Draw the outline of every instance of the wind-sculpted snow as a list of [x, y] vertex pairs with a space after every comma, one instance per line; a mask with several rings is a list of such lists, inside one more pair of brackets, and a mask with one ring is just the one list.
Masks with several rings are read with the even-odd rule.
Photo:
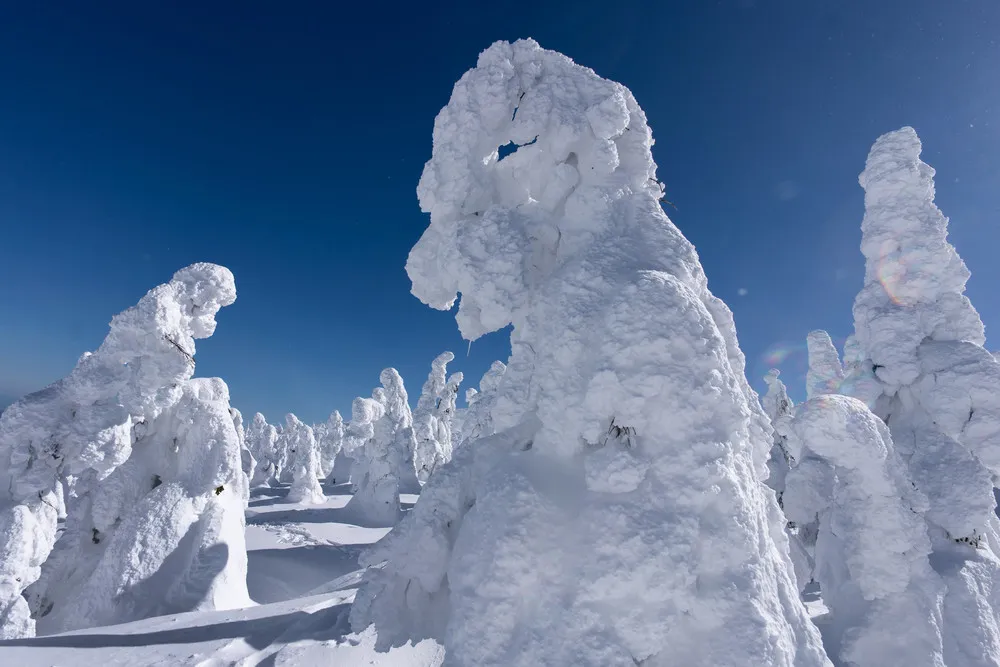
[[[939, 603], [942, 586], [928, 559], [931, 547], [922, 513], [926, 508], [926, 499], [908, 481], [905, 467], [896, 455], [888, 428], [861, 402], [841, 395], [817, 396], [799, 407], [789, 425], [790, 439], [797, 442], [796, 449], [806, 450], [817, 465], [793, 468], [788, 479], [812, 487], [815, 500], [810, 510], [818, 515], [818, 535], [815, 547], [815, 573], [831, 616], [825, 635], [828, 647], [838, 647], [843, 664], [859, 667], [882, 667], [886, 665], [943, 666]], [[829, 466], [831, 474], [812, 475], [820, 465]]]
[[[234, 278], [226, 268], [210, 264], [195, 264], [177, 272], [171, 281], [148, 292], [137, 305], [113, 317], [108, 335], [97, 351], [83, 355], [69, 376], [7, 408], [0, 417], [0, 638], [32, 635], [35, 626], [21, 592], [38, 578], [56, 540], [57, 488], [66, 479], [73, 479], [73, 497], [68, 498], [66, 539], [108, 527], [76, 525], [77, 518], [88, 515], [94, 489], [129, 458], [133, 447], [160, 416], [173, 408], [186, 392], [181, 385], [194, 374], [195, 339], [213, 335], [217, 310], [236, 299]], [[226, 405], [226, 419], [235, 439], [235, 428]], [[66, 563], [78, 558], [72, 551], [62, 554]], [[235, 459], [239, 470], [238, 444]]]
[[[447, 666], [595, 665], [829, 665], [796, 590], [778, 505], [760, 483], [772, 441], [770, 425], [745, 379], [731, 314], [710, 292], [694, 249], [661, 209], [646, 118], [627, 89], [527, 40], [493, 44], [461, 79], [435, 122], [434, 149], [417, 190], [422, 208], [432, 217], [406, 264], [415, 295], [434, 308], [449, 309], [461, 293], [457, 323], [468, 340], [513, 323], [512, 354], [492, 413], [497, 435], [464, 446], [430, 478], [416, 507], [373, 553], [369, 561], [386, 563], [368, 572], [351, 619], [356, 629], [374, 622], [383, 646], [428, 634], [444, 642]], [[513, 141], [518, 149], [500, 160], [496, 148]]]
[[817, 330], [809, 333], [807, 337], [807, 344], [809, 364], [806, 381], [807, 397], [811, 398], [824, 394], [839, 393], [840, 387], [844, 380], [844, 370], [838, 353], [827, 331]]
[[320, 470], [320, 455], [313, 429], [299, 420], [294, 414], [287, 414], [285, 432], [287, 437], [289, 464], [293, 472], [293, 481], [288, 494], [288, 501], [319, 504], [326, 500], [319, 482]]

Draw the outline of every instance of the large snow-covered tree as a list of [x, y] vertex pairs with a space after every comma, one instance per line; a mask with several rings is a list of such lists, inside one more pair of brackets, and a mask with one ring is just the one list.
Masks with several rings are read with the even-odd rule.
[[344, 430], [344, 422], [339, 410], [333, 410], [327, 421], [314, 429], [320, 454], [322, 477], [327, 478], [331, 475], [336, 460], [343, 446]]
[[288, 454], [288, 464], [291, 469], [293, 480], [287, 498], [291, 502], [299, 502], [317, 504], [322, 504], [326, 500], [319, 481], [320, 471], [320, 453], [312, 427], [304, 423], [293, 414], [287, 414], [284, 432]]
[[[445, 665], [714, 666], [829, 665], [817, 633], [796, 593], [780, 509], [761, 483], [772, 442], [768, 421], [746, 380], [731, 313], [711, 292], [693, 247], [667, 218], [659, 202], [663, 188], [655, 178], [650, 127], [629, 90], [529, 40], [491, 45], [457, 84], [435, 123], [433, 151], [418, 188], [419, 201], [432, 220], [406, 263], [415, 296], [437, 309], [450, 309], [461, 293], [457, 316], [460, 332], [469, 341], [513, 323], [512, 354], [492, 412], [497, 434], [466, 445], [430, 478], [416, 507], [365, 558], [371, 564], [350, 615], [356, 629], [375, 623], [381, 647], [431, 635], [446, 645]], [[496, 148], [510, 143], [517, 149], [501, 159]]]
[[[865, 284], [854, 303], [856, 353], [871, 374], [857, 373], [864, 382], [863, 398], [888, 425], [897, 451], [906, 464], [911, 483], [927, 497], [926, 519], [933, 549], [932, 562], [937, 563], [947, 589], [941, 608], [946, 665], [1000, 664], [1000, 635], [996, 624], [1000, 587], [1000, 524], [995, 513], [993, 481], [1000, 472], [1000, 365], [984, 347], [984, 326], [964, 292], [970, 272], [947, 239], [947, 219], [934, 203], [934, 169], [920, 160], [922, 146], [914, 130], [908, 127], [881, 136], [872, 147], [859, 180], [866, 193], [861, 248], [866, 260]], [[871, 379], [877, 380], [879, 392], [872, 392]]]
[[[36, 627], [22, 592], [39, 578], [54, 545], [57, 531], [57, 493], [64, 480], [72, 480], [72, 494], [66, 499], [68, 516], [60, 547], [32, 597], [35, 617], [54, 611], [58, 601], [48, 593], [62, 587], [73, 570], [82, 572], [118, 557], [145, 555], [141, 542], [151, 514], [158, 513], [165, 528], [191, 534], [194, 541], [181, 556], [177, 582], [186, 582], [184, 566], [194, 564], [212, 546], [198, 541], [216, 534], [232, 540], [230, 553], [219, 563], [220, 589], [230, 589], [230, 599], [245, 597], [245, 580], [237, 586], [241, 564], [245, 574], [245, 550], [242, 546], [243, 490], [238, 439], [223, 382], [215, 380], [193, 381], [195, 340], [214, 334], [216, 312], [236, 299], [233, 275], [225, 268], [210, 264], [195, 264], [177, 272], [171, 281], [149, 291], [137, 305], [113, 317], [108, 335], [96, 352], [84, 354], [68, 377], [13, 404], [0, 415], [0, 639], [32, 635]], [[141, 580], [111, 566], [93, 604], [109, 615], [109, 596], [133, 596]], [[152, 545], [147, 563], [131, 570], [131, 575], [151, 574], [166, 554], [160, 548], [170, 546], [170, 535]], [[144, 480], [115, 472], [133, 455], [132, 471], [158, 460]], [[197, 439], [207, 435], [216, 439], [210, 448], [201, 441], [181, 441], [182, 431]], [[147, 591], [149, 605], [162, 601], [167, 589]], [[176, 414], [187, 409], [194, 423], [179, 424]], [[84, 555], [78, 550], [89, 542], [101, 551]], [[164, 438], [172, 444], [178, 438], [177, 452], [163, 451]], [[75, 624], [101, 622], [96, 618], [70, 619]], [[216, 496], [213, 489], [229, 483], [229, 492]], [[169, 503], [156, 505], [154, 497], [170, 495]], [[204, 467], [198, 472], [186, 467], [197, 461]], [[136, 487], [115, 483], [127, 477]]]
[[384, 418], [386, 410], [383, 392], [376, 389], [372, 398], [355, 398], [352, 407], [352, 416], [347, 434], [347, 438], [361, 443], [353, 448], [355, 462], [352, 471], [352, 484], [356, 484], [356, 489], [346, 508], [366, 525], [379, 526], [394, 526], [400, 517], [399, 483], [391, 449], [392, 442], [386, 439], [388, 422]]

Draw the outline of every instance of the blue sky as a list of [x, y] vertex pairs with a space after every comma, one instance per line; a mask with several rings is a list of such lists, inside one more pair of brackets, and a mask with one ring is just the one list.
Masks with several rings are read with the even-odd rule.
[[245, 412], [264, 411], [273, 422], [289, 410], [313, 422], [372, 389], [383, 366], [397, 366], [415, 395], [434, 356], [446, 348], [456, 352], [455, 368], [476, 381], [492, 360], [509, 354], [504, 333], [475, 342], [468, 357], [451, 315], [431, 310], [411, 296], [403, 266], [409, 250], [428, 222], [416, 203], [415, 186], [430, 151], [433, 119], [457, 79], [492, 41], [529, 36], [630, 87], [652, 123], [660, 178], [666, 183], [671, 217], [698, 249], [713, 291], [733, 308], [753, 385], [775, 360], [797, 394], [805, 368], [805, 333], [823, 327], [840, 340], [851, 330], [851, 303], [864, 277], [859, 245], [863, 200], [856, 178], [877, 135], [909, 123], [925, 141], [924, 158], [938, 170], [938, 203], [952, 220], [951, 238], [974, 273], [968, 291], [991, 332], [1000, 328], [998, 245], [1000, 212], [1000, 4], [992, 0], [916, 0], [621, 2], [468, 3], [192, 2], [4, 3], [0, 11], [0, 400], [39, 388], [69, 371], [82, 351], [99, 346], [111, 317], [191, 261], [213, 261], [230, 267], [237, 277], [238, 303], [220, 313], [217, 335], [199, 345], [198, 375], [220, 375], [230, 384], [234, 404]]

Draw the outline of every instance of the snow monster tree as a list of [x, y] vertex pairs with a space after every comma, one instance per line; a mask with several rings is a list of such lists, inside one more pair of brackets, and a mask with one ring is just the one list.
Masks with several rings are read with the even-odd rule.
[[[432, 220], [406, 263], [415, 296], [436, 309], [449, 310], [461, 294], [457, 324], [468, 341], [512, 324], [512, 354], [492, 412], [497, 435], [466, 444], [430, 478], [415, 508], [365, 557], [368, 569], [351, 613], [354, 629], [375, 625], [382, 648], [429, 636], [444, 642], [447, 667], [577, 665], [582, 667], [795, 665], [801, 667], [830, 664], [796, 591], [779, 509], [772, 493], [761, 484], [772, 439], [767, 419], [746, 380], [730, 311], [710, 293], [694, 248], [663, 213], [646, 117], [629, 90], [530, 40], [494, 43], [461, 79], [435, 122], [433, 152], [417, 188], [420, 204]], [[513, 143], [516, 149], [501, 159], [497, 148]]]
[[[180, 600], [189, 574], [201, 564], [217, 575], [201, 590], [204, 601], [246, 602], [243, 506], [248, 490], [241, 466], [239, 441], [229, 404], [228, 392], [221, 380], [193, 380], [195, 340], [214, 334], [216, 312], [236, 299], [234, 279], [228, 268], [210, 264], [195, 264], [175, 273], [172, 280], [149, 291], [137, 305], [113, 317], [108, 335], [96, 352], [84, 354], [67, 377], [14, 403], [0, 416], [0, 638], [29, 636], [35, 633], [35, 618], [48, 616], [53, 630], [122, 619], [115, 612], [142, 598], [138, 584], [155, 571], [183, 536], [186, 548], [174, 555], [173, 584], [158, 591], [145, 590], [147, 609], [165, 598], [149, 599], [150, 592]], [[94, 599], [72, 603], [89, 606], [94, 614], [51, 623], [63, 614], [72, 591], [85, 590]], [[71, 477], [66, 525], [55, 551], [58, 488]], [[22, 592], [36, 582], [29, 593], [31, 611]], [[226, 544], [226, 559], [213, 544]], [[146, 532], [161, 527], [155, 539]]]

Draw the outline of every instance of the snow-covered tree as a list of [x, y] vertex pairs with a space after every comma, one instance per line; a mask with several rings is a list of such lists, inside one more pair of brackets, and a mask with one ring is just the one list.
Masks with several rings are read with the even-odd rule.
[[809, 366], [806, 379], [807, 398], [812, 398], [819, 395], [838, 393], [844, 380], [844, 372], [840, 357], [828, 333], [822, 330], [816, 330], [809, 333], [807, 337], [807, 345]]
[[250, 450], [247, 440], [242, 414], [237, 408], [230, 408], [230, 412], [233, 419], [241, 450], [241, 467], [248, 480], [252, 480], [256, 474], [257, 462], [256, 458]]
[[[803, 453], [803, 460], [815, 460], [818, 465], [792, 468], [788, 481], [800, 481], [799, 488], [810, 487], [811, 510], [818, 517], [815, 550], [815, 577], [821, 588], [824, 602], [831, 612], [823, 627], [828, 650], [837, 652], [842, 664], [858, 667], [883, 667], [887, 665], [940, 666], [958, 664], [943, 659], [938, 600], [943, 586], [930, 564], [930, 542], [922, 515], [927, 501], [909, 482], [905, 466], [896, 454], [888, 428], [861, 402], [843, 395], [821, 395], [800, 406], [786, 424], [793, 449]], [[830, 474], [815, 475], [818, 466], [827, 466]], [[806, 479], [795, 480], [804, 472]]]
[[463, 443], [492, 435], [494, 431], [492, 417], [492, 410], [495, 403], [501, 380], [506, 370], [506, 365], [499, 361], [494, 361], [489, 370], [482, 376], [478, 392], [473, 388], [467, 390], [466, 398], [467, 406], [462, 419], [461, 441], [453, 441], [456, 447]]
[[277, 442], [278, 436], [277, 429], [272, 425], [268, 424], [263, 414], [257, 412], [254, 416], [246, 433], [247, 447], [257, 459], [257, 464], [254, 475], [251, 480], [251, 486], [266, 485], [277, 481], [278, 472], [277, 465], [278, 457]]
[[380, 380], [384, 394], [385, 413], [382, 418], [386, 422], [381, 425], [381, 436], [388, 444], [401, 493], [420, 493], [420, 487], [417, 477], [414, 459], [417, 447], [413, 417], [409, 405], [407, 392], [402, 378], [394, 368], [387, 368], [380, 373]]
[[1000, 580], [1000, 524], [994, 511], [993, 481], [1000, 472], [1000, 365], [984, 347], [984, 325], [963, 291], [970, 272], [947, 239], [947, 219], [934, 203], [934, 170], [920, 160], [921, 142], [909, 127], [881, 136], [873, 146], [859, 180], [866, 193], [861, 248], [866, 260], [865, 284], [854, 303], [856, 343], [882, 392], [863, 398], [887, 424], [913, 485], [928, 498], [927, 519], [935, 561], [950, 564], [942, 573], [947, 588], [941, 611], [946, 665], [1000, 664], [1000, 633], [996, 629]]
[[320, 451], [322, 476], [326, 478], [330, 477], [337, 457], [343, 447], [344, 427], [343, 419], [339, 411], [334, 410], [326, 422], [315, 429], [318, 446]]
[[293, 414], [287, 414], [285, 427], [283, 431], [285, 435], [288, 455], [288, 465], [292, 472], [293, 479], [287, 498], [289, 502], [296, 502], [320, 504], [326, 500], [319, 481], [320, 471], [320, 453], [312, 427], [305, 424]]
[[355, 398], [352, 407], [352, 415], [347, 438], [364, 443], [354, 448], [355, 455], [352, 482], [357, 485], [355, 493], [346, 507], [368, 526], [394, 526], [399, 519], [400, 513], [398, 467], [393, 459], [392, 441], [387, 438], [392, 435], [386, 431], [390, 420], [385, 420], [386, 409], [384, 393], [376, 389], [373, 398]]
[[426, 475], [428, 476], [441, 465], [451, 459], [453, 448], [453, 423], [456, 413], [459, 387], [464, 379], [463, 373], [458, 372], [449, 376], [436, 404], [433, 415], [434, 441], [438, 444], [434, 451], [434, 457], [430, 462]]
[[[350, 614], [354, 629], [375, 623], [380, 647], [429, 636], [445, 643], [445, 665], [560, 665], [632, 667], [638, 664], [732, 667], [829, 665], [818, 635], [797, 595], [779, 508], [760, 482], [772, 444], [767, 419], [745, 377], [730, 310], [710, 293], [694, 248], [668, 219], [659, 202], [663, 189], [655, 177], [650, 130], [630, 91], [529, 40], [491, 45], [458, 83], [435, 123], [433, 151], [418, 188], [419, 201], [432, 220], [406, 263], [416, 297], [438, 309], [451, 309], [461, 292], [457, 318], [461, 334], [469, 341], [512, 324], [512, 354], [492, 413], [497, 434], [466, 445], [430, 478], [415, 508], [364, 558], [369, 568]], [[496, 147], [512, 142], [517, 149], [500, 160]]]
[[416, 450], [414, 456], [414, 462], [417, 475], [420, 481], [426, 481], [436, 462], [445, 459], [444, 447], [438, 439], [437, 412], [447, 386], [447, 364], [454, 359], [454, 353], [447, 351], [441, 354], [433, 361], [430, 373], [422, 388], [413, 416], [416, 441]]
[[[88, 587], [93, 599], [74, 603], [89, 606], [88, 617], [67, 620], [62, 628], [143, 613], [127, 607], [137, 600], [142, 579], [154, 574], [168, 555], [174, 529], [193, 534], [176, 557], [175, 582], [185, 584], [211, 548], [201, 537], [219, 537], [229, 556], [215, 561], [217, 577], [205, 597], [211, 602], [225, 598], [245, 600], [245, 550], [242, 536], [244, 491], [238, 440], [221, 380], [193, 380], [195, 340], [213, 335], [217, 310], [234, 302], [236, 294], [232, 272], [213, 264], [195, 264], [177, 272], [171, 281], [148, 292], [137, 305], [113, 317], [108, 335], [96, 352], [84, 354], [67, 377], [14, 403], [0, 416], [0, 639], [33, 635], [36, 623], [21, 592], [43, 575], [31, 594], [34, 617], [66, 613], [60, 591], [69, 586]], [[49, 563], [57, 531], [57, 493], [64, 481], [70, 483], [65, 530]], [[167, 586], [142, 590], [147, 610], [164, 603], [174, 589]], [[145, 545], [153, 516], [158, 515], [162, 533]], [[148, 465], [150, 476], [138, 480], [133, 471]], [[216, 497], [214, 488], [230, 483], [228, 492]], [[186, 410], [192, 422], [182, 423], [176, 416]], [[142, 563], [124, 572], [131, 560], [142, 556]], [[126, 472], [116, 472], [128, 460]], [[81, 552], [89, 543], [95, 550]]]

